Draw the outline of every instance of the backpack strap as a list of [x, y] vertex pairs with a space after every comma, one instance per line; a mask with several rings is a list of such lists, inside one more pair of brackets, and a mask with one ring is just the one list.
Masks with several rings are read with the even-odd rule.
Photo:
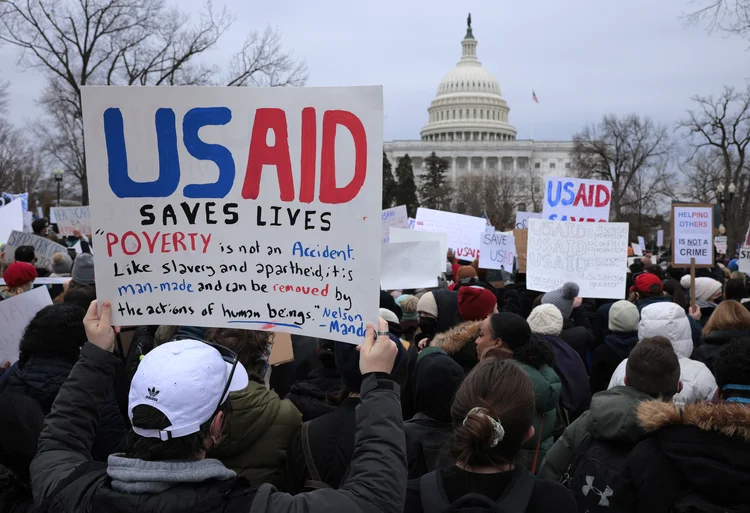
[[310, 421], [307, 421], [302, 424], [301, 431], [301, 439], [305, 461], [310, 477], [304, 484], [304, 488], [311, 490], [330, 488], [332, 487], [322, 480], [315, 463], [311, 450], [309, 439], [309, 425]]
[[535, 475], [536, 471], [537, 464], [543, 432], [544, 418], [544, 413], [542, 413], [540, 417], [540, 423], [539, 436], [534, 455], [531, 467], [531, 473]]
[[527, 508], [534, 490], [537, 478], [530, 472], [523, 468], [519, 468], [519, 474], [508, 486], [508, 493], [498, 501], [498, 505], [501, 511], [510, 513], [521, 512], [525, 512]]
[[436, 470], [423, 475], [420, 479], [420, 497], [423, 513], [435, 513], [445, 511], [451, 505], [446, 498], [443, 497], [438, 474]]

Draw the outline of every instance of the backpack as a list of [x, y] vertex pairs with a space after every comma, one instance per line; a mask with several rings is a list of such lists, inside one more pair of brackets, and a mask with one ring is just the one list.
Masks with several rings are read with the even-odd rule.
[[535, 476], [526, 470], [519, 467], [518, 473], [508, 485], [500, 498], [496, 502], [482, 494], [470, 493], [462, 496], [451, 504], [445, 497], [437, 470], [424, 475], [420, 479], [420, 496], [423, 513], [521, 513], [525, 511], [533, 493], [536, 481]]
[[[310, 421], [307, 421], [302, 424], [301, 431], [301, 440], [305, 461], [310, 477], [305, 483], [303, 487], [305, 491], [312, 491], [320, 489], [329, 489], [334, 488], [321, 478], [313, 457], [309, 440], [309, 425]], [[338, 486], [339, 488], [343, 485], [350, 475], [351, 471], [351, 462], [346, 469], [342, 478]]]
[[696, 492], [689, 491], [676, 500], [672, 507], [672, 513], [746, 513], [750, 512], [750, 506], [746, 505], [736, 505], [728, 507], [714, 504], [704, 496]]
[[633, 447], [631, 444], [600, 440], [589, 437], [587, 443], [582, 444], [576, 452], [572, 462], [559, 482], [573, 492], [580, 513], [612, 512], [612, 502], [622, 495], [627, 502], [627, 492], [625, 480], [621, 475], [627, 458]]

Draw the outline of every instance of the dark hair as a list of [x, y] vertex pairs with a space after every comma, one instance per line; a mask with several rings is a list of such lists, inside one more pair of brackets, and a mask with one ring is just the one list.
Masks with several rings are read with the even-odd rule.
[[684, 309], [687, 309], [688, 305], [688, 299], [685, 290], [682, 286], [679, 281], [672, 279], [667, 279], [663, 284], [663, 290], [669, 294], [672, 299], [672, 302]]
[[[720, 390], [726, 385], [731, 384], [750, 385], [750, 337], [740, 337], [732, 340], [727, 344], [722, 347], [716, 360], [713, 367], [713, 372], [718, 386]], [[722, 391], [722, 396], [731, 395], [741, 395], [736, 393], [730, 394], [726, 392]]]
[[[224, 426], [231, 411], [230, 401], [226, 400], [210, 419], [201, 425], [198, 432], [164, 441], [157, 438], [142, 437], [131, 430], [126, 437], [126, 446], [125, 453], [127, 457], [148, 461], [183, 460], [193, 460], [198, 453], [206, 450], [205, 440], [210, 434], [210, 426], [220, 411], [224, 413]], [[132, 412], [133, 416], [132, 421], [133, 425], [143, 429], [164, 429], [172, 425], [171, 421], [159, 410], [153, 406], [141, 404], [134, 407]]]
[[555, 355], [554, 350], [551, 345], [543, 336], [533, 333], [528, 343], [514, 351], [514, 359], [537, 369], [540, 369], [543, 365], [547, 365], [551, 367], [555, 367]]
[[14, 473], [18, 478], [26, 483], [30, 483], [29, 467], [33, 458], [37, 451], [37, 442], [43, 426], [44, 414], [41, 407], [37, 401], [28, 396], [4, 392], [0, 396], [0, 432], [9, 435], [0, 437], [0, 463]]
[[23, 363], [31, 356], [35, 354], [60, 358], [67, 361], [74, 362], [78, 359], [80, 348], [87, 340], [83, 322], [86, 312], [77, 305], [56, 304], [47, 306], [38, 312], [27, 325], [19, 345], [19, 360]]
[[31, 224], [32, 228], [32, 229], [35, 234], [39, 234], [43, 232], [43, 230], [48, 226], [48, 222], [46, 218], [42, 218], [34, 220]]
[[734, 278], [727, 281], [725, 285], [725, 289], [724, 293], [727, 300], [733, 300], [740, 301], [748, 296], [748, 292], [743, 279]]
[[664, 277], [664, 272], [660, 265], [650, 264], [644, 267], [644, 271], [655, 275], [661, 280], [663, 281]]
[[336, 369], [335, 355], [334, 350], [335, 346], [333, 341], [325, 339], [319, 339], [316, 350], [318, 359], [322, 366], [327, 369]]
[[85, 285], [79, 284], [70, 280], [68, 290], [63, 294], [62, 301], [63, 304], [69, 304], [78, 306], [86, 311], [87, 311], [92, 301], [96, 300], [96, 288], [92, 285]]
[[[473, 466], [498, 466], [513, 462], [521, 448], [531, 425], [535, 414], [535, 399], [533, 387], [529, 377], [521, 367], [511, 360], [499, 360], [490, 358], [482, 360], [467, 376], [456, 394], [451, 409], [453, 428], [452, 455], [460, 462]], [[503, 438], [494, 448], [491, 445], [495, 432], [491, 421], [486, 415], [500, 422], [505, 432]], [[477, 407], [482, 408], [487, 415], [468, 412]]]
[[207, 341], [213, 342], [221, 345], [235, 352], [238, 356], [239, 361], [245, 368], [249, 372], [258, 375], [261, 371], [261, 367], [260, 363], [264, 355], [267, 345], [272, 341], [270, 332], [227, 328], [211, 328], [206, 333], [205, 337]]
[[678, 391], [680, 376], [680, 366], [679, 361], [672, 345], [667, 338], [660, 336], [644, 338], [635, 346], [628, 357], [626, 365], [626, 373], [627, 385], [640, 391], [656, 397], [669, 399]]
[[20, 262], [33, 263], [35, 256], [35, 252], [33, 246], [27, 245], [20, 246], [15, 250], [14, 257], [15, 261]]
[[675, 280], [679, 282], [682, 277], [687, 273], [683, 268], [679, 268], [671, 266], [668, 266], [666, 273], [668, 277]]

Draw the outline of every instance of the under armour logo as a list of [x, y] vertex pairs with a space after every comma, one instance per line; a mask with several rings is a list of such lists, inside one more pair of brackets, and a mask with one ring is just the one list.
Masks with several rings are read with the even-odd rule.
[[146, 399], [158, 402], [158, 400], [156, 397], [160, 392], [159, 390], [154, 387], [150, 387], [146, 390], [148, 390], [148, 394], [146, 397]]
[[585, 479], [587, 484], [582, 487], [582, 492], [586, 497], [590, 491], [592, 492], [601, 497], [598, 504], [600, 506], [609, 506], [609, 499], [614, 493], [612, 489], [608, 486], [602, 491], [593, 486], [594, 480], [595, 480], [594, 476], [589, 476], [587, 475]]

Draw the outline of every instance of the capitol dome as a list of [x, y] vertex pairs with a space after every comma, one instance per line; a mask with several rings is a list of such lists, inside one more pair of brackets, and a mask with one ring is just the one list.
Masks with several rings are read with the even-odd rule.
[[485, 141], [515, 140], [516, 129], [508, 123], [509, 108], [502, 95], [498, 81], [489, 71], [483, 68], [476, 55], [477, 41], [472, 34], [471, 21], [469, 17], [467, 32], [462, 44], [462, 56], [456, 67], [445, 75], [438, 87], [437, 94], [428, 109], [429, 117], [428, 123], [421, 131], [422, 141], [447, 141], [458, 140]]

